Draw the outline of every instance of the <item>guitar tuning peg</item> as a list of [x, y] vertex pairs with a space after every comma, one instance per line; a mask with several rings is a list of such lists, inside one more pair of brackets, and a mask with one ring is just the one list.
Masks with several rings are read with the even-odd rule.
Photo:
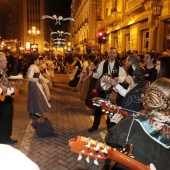
[[90, 144], [91, 138], [89, 137], [87, 141], [87, 145], [84, 145], [89, 149], [90, 148]]
[[96, 151], [99, 151], [100, 147], [100, 144], [99, 146], [98, 141], [96, 141], [96, 147], [94, 147], [95, 152]]
[[105, 109], [102, 109], [102, 112], [105, 112]]
[[86, 158], [86, 162], [89, 163], [90, 163], [90, 159], [88, 155]]
[[112, 111], [111, 113], [110, 111], [110, 115], [113, 115]]
[[109, 111], [106, 111], [106, 113], [109, 113]]
[[97, 158], [94, 160], [94, 164], [98, 166], [99, 164]]
[[79, 162], [82, 158], [82, 156], [83, 155], [79, 154], [78, 159]]
[[108, 153], [107, 147], [105, 142], [103, 149], [104, 150], [100, 150], [107, 155]]

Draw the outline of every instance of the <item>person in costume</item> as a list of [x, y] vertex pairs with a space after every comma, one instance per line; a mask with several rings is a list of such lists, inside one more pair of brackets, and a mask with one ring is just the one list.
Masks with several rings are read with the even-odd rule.
[[[115, 48], [111, 47], [109, 52], [108, 55], [108, 60], [105, 60], [101, 61], [98, 67], [93, 74], [93, 78], [97, 79], [97, 80], [101, 78], [102, 75], [106, 73], [107, 74], [111, 76], [115, 79], [120, 83], [122, 83], [124, 81], [126, 74], [126, 73], [123, 67], [122, 63], [120, 63], [117, 59], [118, 54]], [[94, 114], [94, 118], [93, 125], [87, 130], [90, 134], [91, 133], [98, 129], [98, 128], [100, 124], [101, 117], [102, 111], [101, 107], [96, 107], [95, 110]], [[105, 99], [107, 94], [103, 91], [99, 90], [98, 95], [98, 97], [104, 98]]]
[[0, 96], [3, 97], [3, 96], [5, 97], [4, 100], [0, 100], [0, 143], [5, 144], [14, 144], [18, 142], [17, 140], [11, 139], [12, 133], [13, 114], [14, 109], [13, 106], [13, 99], [10, 95], [14, 93], [15, 93], [16, 89], [15, 87], [10, 87], [9, 81], [7, 76], [5, 72], [5, 70], [7, 66], [7, 59], [4, 52], [0, 52]]
[[[140, 112], [137, 116], [133, 117], [128, 117], [123, 120], [121, 120], [118, 124], [111, 128], [105, 138], [105, 142], [109, 145], [114, 148], [120, 148], [117, 146], [124, 146], [127, 144], [132, 144], [133, 148], [133, 153], [134, 159], [138, 160], [144, 164], [148, 165], [152, 162], [158, 170], [169, 170], [170, 164], [169, 158], [170, 154], [170, 88], [169, 90], [170, 84], [170, 79], [164, 78], [160, 78], [155, 80], [147, 90], [143, 98], [143, 104], [144, 110]], [[120, 165], [121, 164], [116, 164], [113, 168], [113, 170], [117, 170], [117, 169], [121, 170], [123, 169], [127, 170], [129, 169]]]
[[45, 78], [41, 75], [40, 70], [38, 66], [39, 64], [39, 60], [38, 56], [33, 56], [31, 59], [29, 68], [28, 69], [28, 96], [27, 105], [27, 109], [30, 114], [35, 116], [40, 117], [43, 115], [41, 114], [45, 112], [51, 107], [50, 103], [49, 103], [42, 84], [44, 82], [49, 83], [50, 81], [50, 80]]

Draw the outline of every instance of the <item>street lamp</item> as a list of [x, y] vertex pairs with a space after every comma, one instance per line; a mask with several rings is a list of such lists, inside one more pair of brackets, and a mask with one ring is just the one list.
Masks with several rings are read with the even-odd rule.
[[153, 12], [153, 16], [157, 17], [161, 15], [162, 4], [161, 0], [155, 0], [153, 4], [153, 10], [152, 8]]
[[38, 48], [35, 43], [35, 37], [40, 34], [40, 32], [34, 25], [31, 30], [28, 30], [28, 34], [33, 36], [33, 48], [35, 51], [35, 48]]

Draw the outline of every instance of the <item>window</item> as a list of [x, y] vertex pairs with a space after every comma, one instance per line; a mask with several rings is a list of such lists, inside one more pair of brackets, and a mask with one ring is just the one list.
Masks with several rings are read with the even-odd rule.
[[130, 34], [126, 34], [126, 38], [125, 36], [126, 40], [125, 48], [127, 52], [128, 51], [130, 50]]
[[118, 51], [118, 38], [116, 36], [114, 39], [114, 46]]
[[149, 30], [147, 29], [148, 30], [144, 30], [142, 34], [143, 34], [142, 37], [143, 38], [142, 49], [146, 48], [147, 50], [149, 46]]

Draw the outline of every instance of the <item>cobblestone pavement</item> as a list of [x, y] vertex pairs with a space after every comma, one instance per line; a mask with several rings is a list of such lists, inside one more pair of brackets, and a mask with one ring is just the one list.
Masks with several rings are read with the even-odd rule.
[[27, 94], [27, 81], [25, 80], [23, 85], [20, 89], [20, 97], [15, 100], [15, 111], [13, 129], [13, 138], [17, 138], [20, 142], [13, 147], [20, 149], [24, 153], [31, 159], [36, 163], [37, 163], [41, 170], [101, 170], [103, 165], [104, 161], [99, 161], [99, 166], [94, 165], [92, 158], [89, 163], [86, 162], [85, 157], [80, 161], [77, 160], [78, 154], [71, 152], [68, 142], [70, 138], [73, 138], [79, 135], [81, 136], [90, 137], [95, 140], [102, 142], [104, 138], [107, 131], [106, 128], [105, 117], [103, 116], [99, 129], [93, 133], [88, 133], [87, 129], [92, 126], [93, 117], [89, 110], [87, 110], [83, 102], [79, 99], [79, 95], [77, 92], [73, 92], [68, 85], [69, 80], [69, 76], [66, 74], [55, 74], [55, 82], [51, 90], [51, 95], [52, 99], [51, 103], [52, 107], [48, 112], [44, 113], [44, 116], [48, 117], [52, 124], [54, 128], [56, 133], [55, 137], [45, 138], [38, 138], [35, 133], [34, 129], [32, 129], [31, 124], [32, 120], [26, 110]]

